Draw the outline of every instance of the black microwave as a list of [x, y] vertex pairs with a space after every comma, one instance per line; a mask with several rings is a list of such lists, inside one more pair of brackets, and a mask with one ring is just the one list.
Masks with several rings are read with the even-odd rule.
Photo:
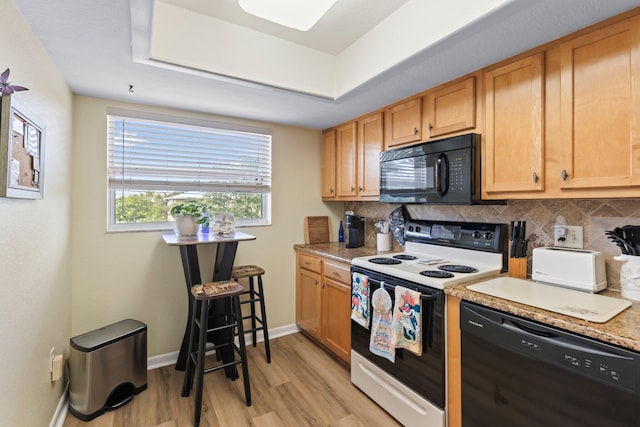
[[435, 141], [422, 143], [408, 147], [393, 149], [380, 153], [380, 202], [396, 203], [458, 204], [472, 204], [481, 202], [480, 153], [480, 134], [466, 134]]

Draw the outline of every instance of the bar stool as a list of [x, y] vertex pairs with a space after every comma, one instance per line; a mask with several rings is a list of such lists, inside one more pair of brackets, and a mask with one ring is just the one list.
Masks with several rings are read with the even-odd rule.
[[[271, 357], [267, 322], [264, 298], [262, 276], [265, 272], [264, 268], [254, 265], [233, 266], [231, 274], [232, 279], [237, 280], [244, 278], [249, 278], [249, 289], [244, 291], [242, 295], [249, 295], [248, 299], [241, 300], [241, 304], [250, 304], [250, 315], [244, 316], [242, 320], [251, 319], [251, 329], [247, 329], [252, 333], [252, 339], [253, 347], [256, 347], [257, 339], [257, 331], [261, 330], [263, 331], [267, 364], [271, 362]], [[257, 317], [255, 303], [258, 302], [260, 307], [260, 317]], [[257, 275], [258, 291], [255, 290], [254, 283], [254, 279]], [[258, 322], [261, 326], [256, 326]]]
[[[182, 397], [188, 397], [193, 384], [195, 366], [196, 387], [194, 427], [199, 426], [202, 406], [203, 376], [208, 373], [239, 364], [242, 365], [246, 405], [251, 407], [251, 396], [246, 351], [239, 296], [244, 292], [244, 287], [235, 281], [220, 281], [211, 283], [196, 285], [191, 288], [191, 292], [196, 301], [191, 320], [191, 330], [189, 340], [189, 349], [182, 391]], [[218, 355], [218, 349], [230, 346], [240, 355], [240, 360], [235, 360], [235, 357], [228, 361], [206, 369], [204, 365], [205, 353], [215, 349]], [[223, 342], [207, 346], [207, 337], [209, 333], [226, 331], [228, 339]], [[225, 298], [225, 313], [210, 313], [210, 308], [213, 301]], [[223, 325], [208, 327], [210, 316], [214, 321], [216, 317], [224, 317]], [[234, 328], [238, 329], [239, 345], [234, 344]], [[197, 327], [199, 331], [197, 339], [195, 331]], [[237, 376], [237, 371], [232, 379], [236, 380]]]

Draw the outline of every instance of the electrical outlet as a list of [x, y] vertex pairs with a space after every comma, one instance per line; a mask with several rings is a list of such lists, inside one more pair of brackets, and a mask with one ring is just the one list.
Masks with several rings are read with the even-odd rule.
[[575, 248], [582, 249], [583, 247], [583, 226], [555, 225], [554, 228], [554, 246], [557, 247]]

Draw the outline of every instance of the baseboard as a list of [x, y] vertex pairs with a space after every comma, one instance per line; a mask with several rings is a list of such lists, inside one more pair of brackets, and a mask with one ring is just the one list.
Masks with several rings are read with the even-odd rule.
[[[175, 364], [177, 360], [179, 352], [175, 352], [167, 353], [151, 357], [148, 358], [147, 367], [148, 370], [154, 369]], [[275, 339], [279, 337], [299, 332], [300, 330], [295, 323], [285, 326], [272, 329], [269, 329], [269, 333], [270, 339]], [[264, 335], [262, 331], [258, 331], [256, 335], [256, 341], [260, 342], [264, 341]], [[253, 344], [252, 338], [250, 333], [245, 333], [245, 338], [247, 345]]]
[[66, 418], [68, 411], [68, 396], [69, 382], [67, 381], [63, 392], [55, 411], [52, 419], [48, 427], [62, 427]]

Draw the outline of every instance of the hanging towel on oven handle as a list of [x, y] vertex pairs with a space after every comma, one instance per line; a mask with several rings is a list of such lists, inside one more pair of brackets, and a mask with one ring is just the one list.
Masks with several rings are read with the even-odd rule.
[[353, 272], [352, 275], [351, 312], [351, 319], [365, 328], [369, 329], [370, 308], [369, 285], [369, 277], [359, 272]]
[[422, 308], [421, 293], [415, 290], [409, 289], [398, 285], [395, 288], [395, 292], [392, 327], [393, 339], [393, 343], [396, 349], [404, 348], [421, 357], [423, 350], [423, 327]]

